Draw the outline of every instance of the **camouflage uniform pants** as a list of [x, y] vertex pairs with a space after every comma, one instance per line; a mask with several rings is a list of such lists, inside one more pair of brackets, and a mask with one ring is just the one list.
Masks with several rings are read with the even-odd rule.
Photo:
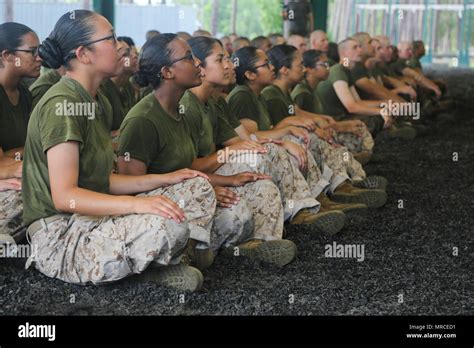
[[[244, 229], [234, 232], [240, 235], [234, 238], [241, 242], [252, 238], [266, 240], [277, 240], [281, 239], [283, 234], [284, 214], [281, 198], [279, 190], [271, 180], [258, 180], [239, 187], [227, 187], [239, 196], [242, 203], [251, 209], [254, 227], [253, 234], [250, 234]], [[232, 155], [232, 163], [224, 163], [215, 173], [221, 175], [228, 176], [248, 171], [253, 172], [257, 171], [255, 166], [251, 166], [243, 160], [239, 160], [237, 155]], [[233, 216], [231, 220], [221, 218], [220, 213], [227, 208], [217, 209], [214, 224], [217, 231], [226, 230], [233, 225], [250, 227], [252, 224], [245, 224], [241, 221], [244, 216]]]
[[[181, 256], [195, 224], [194, 230], [204, 230], [210, 226], [216, 202], [213, 189], [207, 181], [201, 178], [195, 178], [179, 184], [157, 189], [144, 195], [165, 195], [176, 201], [180, 196], [185, 198], [184, 208], [186, 213], [196, 211], [194, 216], [186, 216], [188, 221], [181, 223], [152, 214], [132, 214], [128, 215], [95, 217], [76, 214], [62, 216], [60, 219], [47, 224], [41, 219], [42, 227], [30, 236], [33, 253], [27, 261], [26, 269], [33, 263], [38, 270], [49, 277], [59, 279], [69, 283], [84, 284], [90, 283], [99, 284], [115, 281], [131, 275], [143, 272], [152, 262], [161, 265], [176, 264], [180, 262]], [[197, 235], [206, 234], [201, 231]]]
[[216, 206], [215, 192], [211, 184], [205, 178], [197, 177], [198, 178], [189, 179], [177, 184], [167, 186], [145, 193], [140, 194], [137, 196], [147, 196], [164, 195], [168, 197], [178, 204], [184, 212], [186, 220], [189, 224], [190, 232], [190, 238], [199, 241], [200, 247], [209, 246], [211, 239], [211, 232]]
[[0, 245], [2, 242], [13, 242], [14, 239], [17, 243], [24, 238], [24, 229], [22, 216], [23, 212], [23, 205], [21, 191], [8, 190], [0, 192]]
[[348, 149], [351, 153], [366, 152], [372, 153], [374, 145], [374, 140], [369, 130], [366, 126], [361, 137], [359, 137], [352, 133], [338, 132], [334, 132], [337, 143], [342, 145]]
[[282, 147], [271, 143], [263, 144], [268, 151], [264, 156], [259, 156], [260, 161], [257, 161], [256, 171], [272, 176], [272, 180], [277, 186], [280, 192], [284, 211], [284, 220], [291, 219], [301, 210], [305, 208], [313, 208], [318, 212], [320, 204], [315, 199], [324, 188], [322, 184], [322, 179], [319, 170], [313, 159], [314, 164], [313, 168], [309, 168], [307, 173], [301, 173], [298, 167], [297, 160], [292, 156]]
[[310, 135], [310, 150], [314, 156], [319, 165], [322, 169], [323, 175], [325, 170], [324, 165], [330, 168], [332, 172], [330, 179], [330, 183], [329, 192], [334, 192], [335, 189], [346, 180], [357, 180], [365, 178], [366, 174], [360, 163], [355, 159], [350, 151], [345, 146], [333, 146], [324, 140], [319, 138], [316, 134], [312, 133]]

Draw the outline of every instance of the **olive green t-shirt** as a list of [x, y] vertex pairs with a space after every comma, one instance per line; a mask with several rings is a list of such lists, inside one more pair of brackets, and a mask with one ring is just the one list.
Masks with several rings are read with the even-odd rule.
[[398, 76], [402, 76], [403, 74], [403, 70], [408, 67], [407, 62], [408, 64], [408, 61], [404, 59], [399, 59], [391, 64], [390, 63], [390, 68], [394, 74]]
[[356, 83], [359, 79], [365, 78], [369, 78], [369, 75], [367, 69], [363, 63], [361, 62], [356, 62], [353, 67], [349, 70], [351, 75], [352, 83]]
[[184, 120], [188, 127], [194, 145], [195, 157], [207, 157], [215, 152], [215, 136], [217, 129], [217, 122], [213, 123], [213, 113], [209, 104], [203, 105], [199, 100], [192, 92], [187, 90], [180, 101], [180, 106], [184, 114]]
[[139, 96], [138, 99], [140, 100], [144, 98], [146, 96], [152, 92], [153, 92], [153, 89], [151, 85], [148, 86], [140, 88], [139, 92]]
[[364, 90], [360, 88], [356, 85], [357, 81], [364, 78], [370, 78], [368, 70], [362, 62], [356, 62], [355, 64], [350, 71], [352, 82], [356, 87], [356, 91], [357, 91], [361, 99], [370, 99], [371, 96]]
[[32, 109], [34, 108], [41, 98], [52, 86], [58, 82], [61, 78], [60, 74], [55, 69], [51, 69], [43, 68], [40, 77], [30, 86], [30, 90], [33, 98], [33, 102]]
[[130, 110], [122, 123], [120, 130], [118, 153], [119, 156], [129, 156], [134, 159], [141, 161], [147, 165], [147, 174], [159, 174], [172, 172], [181, 169], [190, 167], [195, 156], [194, 145], [184, 120], [184, 115], [179, 114], [179, 109], [177, 117], [171, 115], [164, 110], [154, 94], [148, 94]]
[[304, 110], [312, 113], [316, 113], [316, 105], [313, 94], [313, 90], [308, 84], [306, 80], [304, 80], [296, 86], [291, 93], [291, 96], [293, 100], [300, 108]]
[[385, 75], [383, 70], [379, 64], [374, 64], [374, 66], [370, 69], [368, 70], [369, 76], [374, 78], [376, 79], [379, 77], [383, 77], [383, 75]]
[[199, 100], [189, 89], [183, 96], [180, 102], [184, 115], [185, 122], [187, 125], [193, 141], [196, 157], [204, 157], [212, 155], [216, 150], [216, 146], [232, 138], [237, 136], [234, 130], [223, 122], [219, 123], [217, 115], [219, 110], [216, 106], [217, 99], [210, 98], [208, 102], [203, 105]]
[[110, 131], [114, 131], [120, 128], [120, 126], [125, 116], [128, 111], [126, 97], [123, 96], [118, 86], [110, 79], [105, 79], [102, 83], [100, 89], [101, 93], [106, 96], [108, 100], [112, 107], [112, 119], [108, 121], [111, 122], [110, 127]]
[[262, 92], [262, 95], [264, 99], [273, 125], [276, 125], [280, 122], [285, 118], [289, 116], [293, 116], [295, 113], [295, 105], [291, 97], [288, 93], [284, 93], [280, 88], [274, 85], [271, 85], [264, 88]]
[[273, 125], [267, 109], [265, 101], [262, 95], [256, 96], [248, 86], [244, 85], [237, 85], [231, 92], [228, 97], [229, 108], [233, 114], [240, 119], [244, 119], [246, 118], [256, 122], [259, 131], [266, 131], [271, 129]]
[[322, 113], [328, 115], [336, 117], [342, 117], [348, 113], [336, 93], [333, 85], [338, 81], [343, 81], [347, 82], [350, 88], [353, 84], [353, 80], [350, 75], [350, 71], [341, 64], [337, 64], [330, 68], [330, 72], [327, 80], [323, 81], [319, 83], [316, 89], [318, 97], [322, 104]]
[[217, 133], [215, 136], [216, 146], [222, 147], [225, 142], [233, 138], [238, 137], [238, 135], [234, 129], [240, 127], [240, 122], [233, 113], [232, 114], [227, 103], [224, 98], [220, 97], [211, 97], [208, 102], [210, 104], [216, 118], [217, 126]]
[[0, 147], [5, 151], [15, 148], [24, 146], [26, 141], [28, 124], [30, 116], [32, 99], [31, 94], [26, 86], [20, 84], [18, 88], [20, 93], [19, 100], [17, 105], [13, 105], [10, 101], [3, 87], [0, 84]]
[[25, 223], [29, 224], [36, 220], [59, 213], [53, 203], [48, 171], [47, 150], [56, 145], [70, 141], [79, 142], [79, 164], [78, 187], [101, 193], [109, 193], [109, 177], [112, 172], [113, 164], [113, 154], [106, 115], [111, 113], [111, 107], [107, 99], [99, 92], [95, 101], [90, 95], [77, 81], [65, 76], [58, 83], [51, 87], [41, 99], [32, 113], [29, 124], [23, 166], [22, 194], [24, 207], [23, 215]]

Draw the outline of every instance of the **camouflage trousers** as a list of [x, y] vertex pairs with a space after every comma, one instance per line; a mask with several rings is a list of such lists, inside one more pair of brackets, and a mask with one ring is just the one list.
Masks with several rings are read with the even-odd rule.
[[316, 134], [312, 133], [310, 135], [310, 143], [309, 147], [311, 152], [319, 165], [324, 177], [324, 171], [329, 172], [324, 168], [325, 164], [332, 172], [330, 180], [329, 192], [333, 192], [339, 185], [348, 180], [359, 180], [365, 178], [366, 174], [360, 163], [355, 159], [350, 151], [345, 146], [333, 146], [326, 141], [319, 138]]
[[187, 221], [180, 223], [152, 214], [132, 214], [128, 215], [95, 217], [76, 214], [59, 216], [59, 219], [46, 224], [44, 219], [39, 220], [43, 225], [35, 231], [28, 230], [33, 253], [27, 261], [26, 268], [34, 264], [37, 270], [49, 277], [59, 279], [69, 283], [82, 284], [92, 283], [99, 284], [115, 281], [131, 275], [141, 273], [152, 263], [159, 265], [179, 264], [182, 253], [190, 237], [206, 242], [210, 241], [210, 231], [216, 203], [213, 187], [203, 178], [194, 178], [178, 184], [160, 188], [144, 194], [148, 196], [165, 195], [182, 205], [186, 216]]
[[374, 140], [369, 130], [365, 126], [363, 133], [361, 137], [359, 137], [352, 133], [340, 132], [334, 132], [334, 137], [337, 143], [342, 145], [348, 149], [351, 153], [366, 152], [372, 153], [374, 145]]
[[12, 243], [13, 241], [20, 242], [24, 237], [24, 230], [22, 214], [23, 214], [23, 205], [21, 191], [8, 190], [0, 192], [0, 245], [3, 242], [7, 242]]
[[[239, 196], [240, 202], [234, 207], [235, 211], [229, 211], [228, 208], [217, 208], [214, 220], [214, 225], [216, 232], [219, 236], [215, 237], [217, 241], [216, 245], [211, 244], [214, 249], [223, 246], [235, 245], [249, 239], [274, 240], [281, 240], [283, 235], [284, 213], [282, 202], [279, 190], [275, 184], [270, 180], [258, 180], [239, 187], [227, 187]], [[249, 164], [243, 156], [239, 155], [231, 155], [230, 163], [226, 163], [216, 170], [215, 174], [228, 176], [248, 171], [253, 172], [257, 171], [256, 166]], [[233, 230], [234, 237], [230, 238], [224, 236]], [[244, 221], [249, 218], [254, 221], [252, 224]]]
[[259, 156], [256, 167], [256, 171], [270, 175], [280, 191], [282, 202], [284, 209], [284, 220], [291, 219], [301, 210], [305, 208], [313, 209], [318, 212], [320, 205], [315, 198], [322, 192], [325, 186], [316, 163], [313, 158], [312, 167], [309, 167], [306, 173], [302, 173], [299, 169], [297, 160], [292, 156], [282, 147], [272, 143], [263, 144], [268, 151], [265, 155]]

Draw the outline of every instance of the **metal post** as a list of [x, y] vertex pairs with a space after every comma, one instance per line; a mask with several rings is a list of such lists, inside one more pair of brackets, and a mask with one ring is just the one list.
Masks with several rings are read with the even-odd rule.
[[115, 0], [93, 0], [93, 7], [95, 12], [99, 13], [109, 20], [109, 22], [113, 25], [114, 25], [115, 9]]
[[426, 59], [427, 57], [427, 63], [430, 64], [432, 63], [433, 59], [434, 45], [433, 47], [434, 42], [433, 38], [436, 34], [434, 31], [434, 22], [435, 16], [434, 11], [436, 11], [432, 8], [430, 8], [429, 11], [431, 17], [430, 20], [430, 25], [429, 44], [429, 49]]
[[390, 38], [391, 40], [391, 31], [392, 13], [392, 0], [389, 0], [388, 13], [386, 25], [386, 36]]
[[327, 31], [327, 27], [328, 7], [328, 0], [311, 0], [313, 13], [314, 26], [314, 30], [320, 30]]
[[356, 31], [357, 13], [358, 9], [357, 6], [358, 0], [353, 0], [352, 5], [352, 21], [351, 26], [352, 24], [352, 29], [350, 35], [353, 35]]
[[[360, 24], [360, 30], [358, 31], [364, 32], [365, 30], [365, 15], [366, 9], [362, 8], [361, 7]], [[365, 0], [364, 3], [366, 3]]]

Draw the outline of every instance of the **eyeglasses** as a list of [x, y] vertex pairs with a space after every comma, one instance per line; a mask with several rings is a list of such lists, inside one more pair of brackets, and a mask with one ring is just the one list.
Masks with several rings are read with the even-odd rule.
[[270, 68], [270, 62], [267, 61], [266, 63], [258, 66], [254, 67], [255, 70], [263, 67]]
[[103, 38], [96, 40], [87, 42], [81, 45], [84, 46], [88, 46], [101, 41], [109, 40], [113, 40], [114, 43], [118, 42], [117, 41], [117, 37], [115, 33], [113, 33], [113, 34]]
[[185, 56], [174, 60], [170, 62], [167, 66], [170, 67], [176, 63], [183, 60], [187, 60], [194, 61], [195, 59], [192, 53], [190, 53]]
[[28, 49], [16, 49], [11, 51], [14, 52], [25, 52], [30, 53], [33, 57], [37, 57], [39, 54], [39, 47], [34, 47], [36, 48]]
[[330, 65], [329, 67], [329, 62], [325, 61], [327, 62], [324, 62], [316, 63], [315, 66], [321, 66], [327, 69], [329, 69]]
[[[165, 66], [162, 67], [170, 67], [176, 63], [180, 61], [186, 60], [193, 61], [194, 63], [195, 59], [194, 54], [190, 53], [185, 56], [174, 60], [170, 62], [170, 63]], [[157, 75], [158, 77], [162, 78], [162, 75], [161, 70]]]

